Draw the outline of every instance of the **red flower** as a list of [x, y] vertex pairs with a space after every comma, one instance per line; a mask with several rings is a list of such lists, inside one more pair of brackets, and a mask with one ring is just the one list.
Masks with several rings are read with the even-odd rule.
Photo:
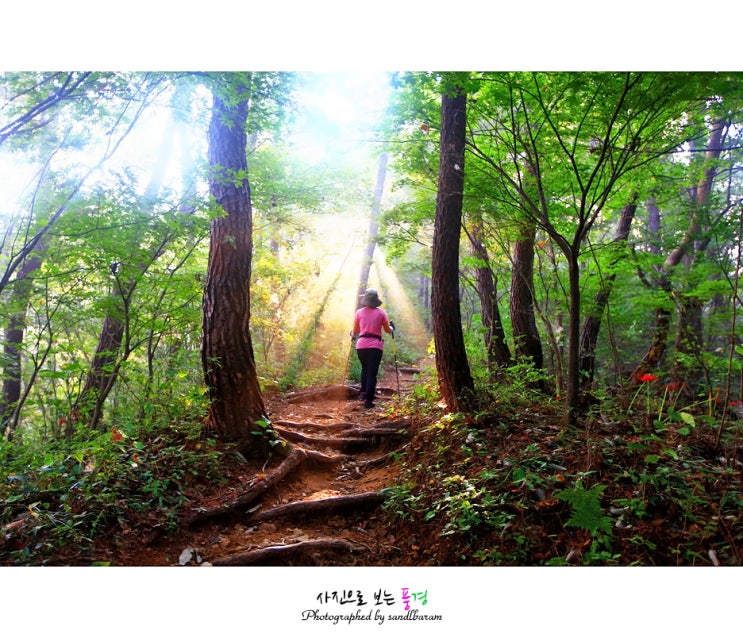
[[652, 382], [658, 379], [659, 378], [655, 375], [649, 373], [645, 373], [638, 378], [641, 383], [645, 383]]
[[114, 441], [120, 441], [124, 439], [123, 435], [118, 429], [114, 428], [111, 431], [111, 440]]

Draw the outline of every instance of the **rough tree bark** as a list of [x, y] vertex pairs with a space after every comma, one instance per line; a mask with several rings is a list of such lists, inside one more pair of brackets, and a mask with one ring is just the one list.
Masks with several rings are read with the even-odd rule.
[[245, 129], [248, 111], [248, 91], [241, 83], [230, 98], [217, 89], [214, 94], [212, 114], [209, 131], [210, 194], [225, 213], [212, 221], [208, 268], [203, 299], [202, 362], [210, 403], [207, 425], [221, 440], [240, 441], [251, 451], [259, 447], [259, 438], [250, 437], [257, 421], [264, 419], [266, 413], [259, 385], [249, 327], [250, 317], [250, 287], [252, 252], [252, 211], [247, 171], [247, 142]]
[[448, 410], [453, 412], [470, 410], [474, 405], [474, 385], [466, 354], [462, 329], [459, 290], [459, 252], [463, 199], [464, 175], [464, 156], [466, 125], [466, 94], [459, 90], [454, 96], [443, 95], [441, 110], [442, 119], [441, 128], [440, 158], [432, 256], [432, 283], [431, 296], [432, 322], [436, 356], [436, 364], [440, 392]]

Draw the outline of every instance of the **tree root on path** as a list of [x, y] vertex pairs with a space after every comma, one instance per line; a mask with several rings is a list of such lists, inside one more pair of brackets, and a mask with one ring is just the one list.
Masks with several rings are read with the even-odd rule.
[[377, 457], [365, 460], [353, 461], [352, 465], [362, 471], [371, 468], [383, 466], [395, 460], [395, 455], [400, 454], [401, 450], [408, 446], [406, 444], [400, 448]]
[[256, 483], [248, 490], [229, 502], [212, 508], [199, 510], [186, 517], [183, 522], [188, 526], [231, 513], [246, 506], [251, 504], [271, 487], [280, 481], [289, 473], [301, 465], [308, 456], [307, 452], [300, 447], [292, 446], [293, 448], [289, 454], [275, 470]]
[[327, 387], [306, 392], [297, 393], [287, 397], [286, 401], [291, 404], [328, 400], [339, 400], [339, 401], [358, 398], [359, 390], [350, 386], [344, 385], [332, 385]]
[[265, 511], [253, 513], [243, 522], [248, 525], [284, 516], [294, 516], [312, 513], [328, 513], [349, 507], [360, 508], [376, 508], [384, 502], [385, 498], [379, 491], [344, 495], [312, 500], [299, 501], [275, 507]]
[[284, 438], [290, 441], [302, 443], [307, 443], [315, 445], [343, 449], [360, 446], [366, 446], [370, 445], [369, 439], [360, 437], [350, 438], [316, 437], [288, 430], [274, 425], [274, 430], [280, 434]]
[[219, 558], [209, 561], [212, 566], [239, 566], [254, 565], [266, 562], [273, 563], [278, 560], [283, 561], [292, 559], [308, 552], [326, 550], [352, 552], [362, 552], [370, 550], [365, 546], [338, 539], [327, 538], [300, 542], [288, 545], [278, 545], [257, 549], [227, 557]]
[[273, 471], [230, 502], [211, 508], [198, 510], [183, 519], [183, 524], [192, 525], [233, 513], [253, 503], [271, 487], [279, 482], [287, 475], [308, 459], [326, 465], [339, 465], [350, 458], [344, 455], [326, 455], [319, 451], [309, 450], [288, 443], [287, 448], [289, 452], [283, 462]]
[[308, 459], [312, 460], [324, 465], [335, 465], [340, 464], [349, 459], [349, 457], [343, 454], [335, 455], [328, 455], [318, 451], [305, 449], [306, 454]]
[[360, 423], [344, 421], [324, 424], [309, 422], [297, 422], [285, 420], [272, 421], [272, 426], [282, 426], [294, 429], [295, 430], [312, 429], [328, 431], [341, 430], [353, 427], [361, 427]]

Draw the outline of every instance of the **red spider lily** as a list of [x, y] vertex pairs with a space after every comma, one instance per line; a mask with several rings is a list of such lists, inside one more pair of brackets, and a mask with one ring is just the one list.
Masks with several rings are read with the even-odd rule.
[[645, 373], [639, 377], [639, 381], [642, 383], [647, 383], [655, 381], [658, 379], [658, 376], [649, 373]]

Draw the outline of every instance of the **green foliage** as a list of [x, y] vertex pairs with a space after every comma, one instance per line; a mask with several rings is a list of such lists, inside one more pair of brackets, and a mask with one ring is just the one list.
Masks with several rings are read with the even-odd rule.
[[23, 519], [21, 531], [9, 534], [0, 552], [0, 563], [5, 564], [54, 564], [56, 554], [69, 545], [79, 545], [82, 556], [98, 537], [113, 529], [122, 534], [151, 533], [155, 530], [172, 531], [177, 524], [180, 511], [188, 499], [185, 492], [200, 482], [221, 482], [220, 458], [213, 441], [202, 439], [200, 424], [158, 422], [139, 429], [132, 425], [93, 436], [80, 430], [72, 438], [42, 445], [4, 443], [0, 445], [0, 460], [7, 473], [0, 485], [0, 498], [3, 502], [0, 517], [2, 525]]
[[612, 519], [605, 514], [600, 502], [601, 495], [606, 488], [606, 485], [596, 484], [589, 489], [584, 488], [581, 481], [576, 481], [575, 487], [562, 490], [556, 493], [555, 497], [570, 504], [573, 509], [571, 517], [566, 521], [566, 525], [578, 527], [587, 531], [594, 535], [600, 532], [611, 535], [612, 531]]
[[274, 430], [270, 421], [264, 418], [257, 421], [254, 425], [255, 429], [250, 434], [259, 438], [271, 448], [272, 448], [278, 445], [281, 446], [286, 445], [286, 442], [281, 439], [276, 431]]

